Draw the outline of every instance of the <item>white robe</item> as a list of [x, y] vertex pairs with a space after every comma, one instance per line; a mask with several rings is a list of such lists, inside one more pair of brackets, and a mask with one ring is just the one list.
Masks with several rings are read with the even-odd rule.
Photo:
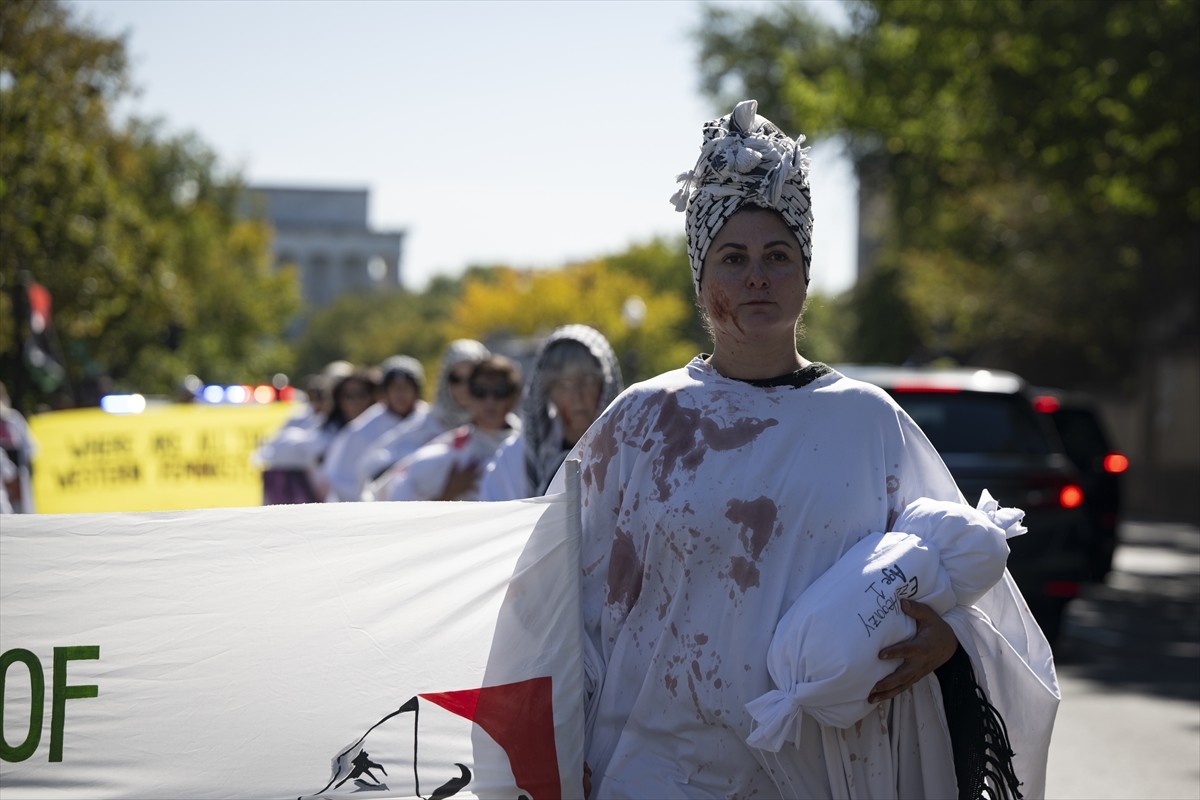
[[[798, 744], [773, 755], [745, 744], [752, 727], [746, 704], [772, 688], [766, 656], [777, 623], [803, 590], [869, 531], [889, 530], [901, 510], [918, 497], [964, 502], [945, 465], [919, 428], [882, 390], [832, 372], [803, 387], [760, 388], [722, 377], [699, 358], [684, 367], [629, 388], [592, 426], [570, 457], [581, 459], [583, 612], [595, 689], [589, 700], [587, 760], [593, 770], [594, 797], [706, 798], [711, 797], [939, 797], [956, 795], [952, 755], [937, 679], [931, 675], [848, 729], [827, 728], [805, 715]], [[1008, 575], [972, 609], [946, 616], [971, 658], [978, 679], [1005, 716], [1026, 798], [1044, 793], [1045, 762], [1058, 692], [1048, 647]], [[550, 490], [562, 486], [562, 470]]]
[[[436, 500], [442, 492], [452, 468], [461, 468], [473, 463], [483, 466], [492, 458], [499, 447], [519, 436], [520, 428], [515, 416], [509, 420], [518, 425], [499, 431], [483, 431], [472, 425], [465, 425], [436, 437], [396, 464], [376, 481], [368, 485], [365, 495], [367, 499], [390, 501]], [[463, 501], [479, 500], [477, 487], [456, 499]]]
[[533, 493], [526, 468], [525, 455], [524, 429], [520, 435], [510, 440], [497, 450], [496, 454], [486, 466], [479, 486], [479, 500], [488, 502], [512, 500], [530, 497]]
[[381, 437], [368, 448], [360, 460], [359, 471], [365, 485], [377, 480], [389, 469], [421, 447], [456, 427], [447, 425], [431, 406], [428, 411], [412, 423], [398, 426]]
[[367, 454], [380, 440], [396, 431], [411, 430], [422, 424], [429, 413], [429, 406], [424, 400], [418, 400], [407, 417], [401, 417], [390, 410], [385, 403], [376, 403], [340, 430], [330, 443], [321, 466], [321, 474], [330, 491], [325, 498], [327, 502], [348, 501], [358, 501], [365, 486], [371, 476], [366, 475], [365, 464]]

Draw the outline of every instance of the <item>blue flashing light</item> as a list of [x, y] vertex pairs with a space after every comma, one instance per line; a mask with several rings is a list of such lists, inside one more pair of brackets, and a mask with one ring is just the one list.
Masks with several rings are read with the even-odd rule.
[[103, 396], [100, 401], [100, 406], [105, 412], [113, 414], [137, 414], [145, 410], [146, 404], [145, 397], [140, 394], [114, 395]]

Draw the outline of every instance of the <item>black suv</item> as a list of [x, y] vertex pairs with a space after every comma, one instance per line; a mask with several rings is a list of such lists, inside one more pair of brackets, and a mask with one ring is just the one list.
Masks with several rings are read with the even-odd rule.
[[927, 435], [940, 454], [967, 500], [974, 505], [986, 488], [1001, 505], [1022, 508], [1029, 533], [1010, 540], [1009, 568], [1049, 642], [1055, 643], [1067, 602], [1079, 593], [1081, 583], [1090, 580], [1095, 529], [1088, 515], [1081, 473], [1064, 451], [1063, 445], [1048, 417], [1034, 410], [1032, 390], [1022, 378], [1009, 372], [966, 368], [945, 369], [844, 364], [834, 367], [849, 377], [876, 384], [891, 394]]
[[1033, 398], [1034, 409], [1048, 417], [1054, 424], [1068, 454], [1082, 476], [1086, 507], [1096, 532], [1095, 545], [1091, 561], [1091, 580], [1103, 582], [1111, 569], [1118, 538], [1118, 523], [1121, 507], [1121, 476], [1128, 468], [1130, 460], [1113, 446], [1094, 399], [1084, 393], [1038, 387]]

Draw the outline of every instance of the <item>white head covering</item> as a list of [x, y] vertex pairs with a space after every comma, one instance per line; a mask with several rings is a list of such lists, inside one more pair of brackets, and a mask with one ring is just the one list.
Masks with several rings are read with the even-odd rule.
[[563, 435], [559, 418], [551, 415], [549, 396], [551, 382], [555, 376], [545, 374], [547, 355], [555, 346], [567, 341], [575, 342], [585, 347], [595, 360], [603, 378], [603, 385], [598, 405], [600, 411], [606, 408], [623, 388], [620, 366], [610, 343], [600, 332], [586, 325], [570, 324], [555, 329], [539, 346], [522, 405], [521, 411], [526, 470], [531, 488], [536, 496], [542, 494], [562, 463], [567, 451], [563, 447]]
[[487, 347], [478, 341], [469, 339], [459, 339], [451, 342], [446, 348], [441, 362], [432, 412], [438, 420], [442, 422], [446, 429], [455, 428], [470, 422], [470, 411], [455, 402], [449, 386], [449, 375], [457, 364], [466, 362], [474, 365], [480, 363], [491, 355]]
[[744, 100], [737, 104], [731, 114], [705, 124], [700, 157], [692, 170], [676, 177], [684, 185], [671, 197], [677, 211], [686, 211], [686, 231], [694, 288], [699, 292], [703, 261], [714, 237], [728, 218], [746, 205], [778, 211], [796, 236], [804, 256], [806, 283], [810, 278], [813, 219], [810, 194], [808, 149], [800, 146], [806, 139], [801, 133], [794, 141], [767, 119], [757, 114], [757, 100]]
[[418, 395], [423, 392], [425, 377], [424, 369], [420, 361], [412, 357], [404, 355], [394, 355], [384, 360], [379, 366], [382, 373], [382, 385], [386, 387], [395, 376], [402, 375], [409, 378], [416, 387]]

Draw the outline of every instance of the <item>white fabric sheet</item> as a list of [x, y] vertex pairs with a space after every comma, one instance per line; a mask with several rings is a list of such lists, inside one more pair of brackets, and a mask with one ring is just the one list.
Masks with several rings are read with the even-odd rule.
[[[5, 518], [0, 530], [0, 650], [4, 655], [4, 744], [29, 753], [0, 763], [0, 794], [7, 800], [115, 798], [260, 799], [430, 796], [468, 768], [472, 775], [458, 797], [580, 797], [582, 784], [582, 688], [579, 659], [577, 506], [563, 495], [506, 503], [412, 503], [332, 504], [140, 514], [38, 515]], [[61, 730], [60, 760], [51, 760], [55, 727]]]

